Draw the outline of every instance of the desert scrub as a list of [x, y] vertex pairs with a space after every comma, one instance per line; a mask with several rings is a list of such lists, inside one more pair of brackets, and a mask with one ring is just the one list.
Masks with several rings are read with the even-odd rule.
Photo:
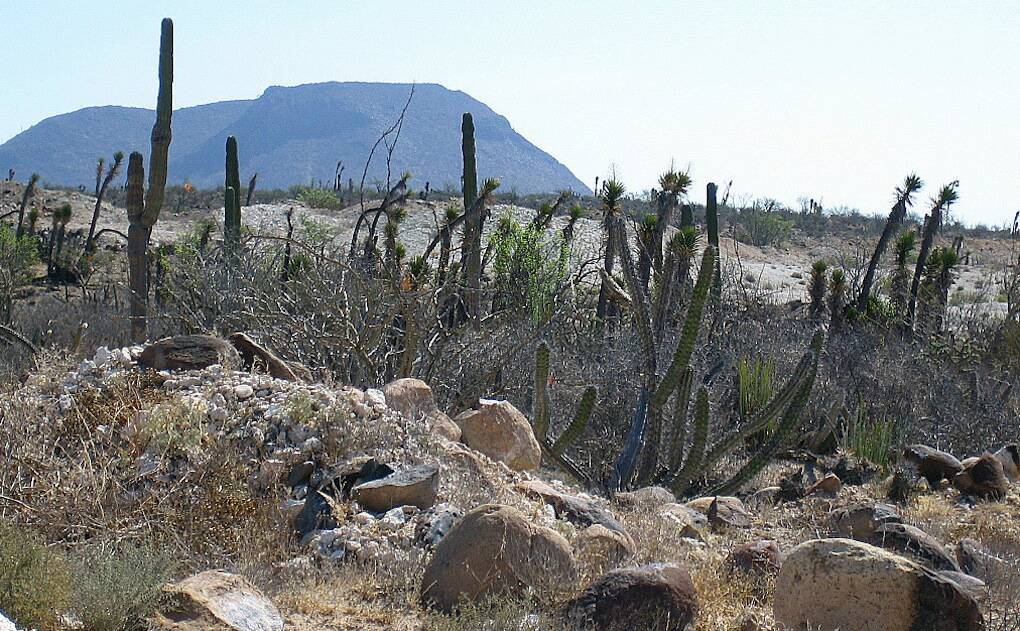
[[87, 550], [74, 562], [75, 589], [73, 611], [87, 630], [94, 631], [129, 631], [147, 628], [145, 620], [153, 614], [165, 600], [162, 585], [172, 578], [173, 566], [169, 555], [152, 549], [128, 544], [121, 544], [111, 548], [94, 547]]
[[38, 534], [4, 522], [0, 522], [0, 609], [23, 627], [47, 631], [59, 628], [59, 618], [71, 599], [71, 575], [63, 555], [46, 547]]
[[863, 408], [859, 408], [847, 421], [841, 445], [844, 451], [869, 461], [888, 472], [895, 461], [899, 446], [902, 441], [900, 432], [894, 420], [890, 419], [870, 417]]
[[473, 631], [481, 629], [488, 631], [568, 631], [561, 621], [554, 618], [537, 612], [541, 606], [532, 598], [500, 598], [492, 597], [477, 603], [465, 605], [451, 615], [432, 613], [427, 616], [424, 627], [427, 631]]
[[297, 199], [310, 207], [315, 209], [338, 210], [342, 209], [342, 202], [332, 190], [313, 188], [302, 188], [297, 195]]
[[178, 399], [157, 406], [149, 411], [143, 427], [143, 434], [147, 439], [147, 449], [169, 456], [186, 456], [199, 450], [209, 437], [205, 427], [206, 419], [206, 410], [203, 404], [192, 402], [185, 399]]

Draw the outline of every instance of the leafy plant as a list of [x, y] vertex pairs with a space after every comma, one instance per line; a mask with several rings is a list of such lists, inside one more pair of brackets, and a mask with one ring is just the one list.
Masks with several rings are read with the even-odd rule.
[[301, 187], [297, 194], [297, 199], [311, 208], [317, 209], [334, 210], [341, 210], [343, 206], [342, 201], [333, 190], [308, 187]]
[[793, 226], [793, 222], [783, 218], [777, 211], [775, 200], [756, 201], [750, 208], [741, 209], [738, 216], [738, 223], [741, 229], [742, 240], [759, 247], [770, 245], [778, 245], [788, 238]]
[[71, 575], [63, 555], [46, 547], [39, 535], [0, 521], [0, 610], [26, 628], [36, 627], [42, 631], [47, 631], [59, 628], [59, 616], [71, 600]]
[[172, 577], [173, 564], [170, 555], [150, 549], [127, 544], [122, 544], [111, 549], [91, 548], [75, 561], [76, 592], [74, 598], [74, 612], [89, 631], [130, 631], [148, 628], [145, 621], [153, 614], [164, 600], [162, 585]]
[[529, 315], [536, 324], [549, 316], [559, 286], [566, 273], [569, 251], [561, 236], [532, 225], [523, 226], [507, 212], [500, 221], [500, 225], [489, 241], [493, 256], [494, 283], [496, 290], [494, 309], [509, 309]]
[[859, 406], [854, 414], [846, 422], [841, 442], [841, 446], [843, 450], [878, 466], [887, 472], [895, 462], [899, 445], [902, 440], [897, 424], [893, 419], [873, 418], [869, 416], [864, 406]]
[[21, 237], [17, 237], [14, 230], [6, 226], [0, 226], [0, 324], [5, 324], [11, 322], [14, 293], [17, 289], [27, 283], [31, 278], [32, 267], [38, 263], [38, 240], [33, 236], [25, 235]]

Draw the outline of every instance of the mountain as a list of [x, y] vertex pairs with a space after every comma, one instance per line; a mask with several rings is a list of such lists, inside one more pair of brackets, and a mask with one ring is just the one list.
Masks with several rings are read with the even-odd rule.
[[[169, 183], [188, 181], [200, 187], [221, 186], [224, 179], [224, 143], [229, 134], [238, 138], [242, 180], [257, 171], [259, 188], [284, 188], [313, 181], [332, 182], [337, 161], [345, 165], [343, 179], [353, 178], [357, 186], [373, 144], [397, 119], [411, 91], [411, 84], [332, 82], [287, 87], [271, 86], [258, 99], [222, 102], [175, 110], [168, 174]], [[421, 189], [427, 181], [434, 188], [460, 188], [461, 166], [460, 127], [463, 112], [472, 112], [476, 131], [476, 149], [479, 178], [499, 177], [504, 191], [527, 193], [571, 189], [578, 192], [590, 192], [566, 167], [513, 130], [508, 120], [469, 95], [434, 84], [416, 84], [390, 167], [394, 180], [407, 170], [413, 174], [412, 187]], [[105, 105], [47, 118], [0, 146], [0, 170], [15, 169], [19, 179], [37, 171], [46, 183], [93, 187], [96, 160], [101, 156], [108, 158], [116, 151], [140, 151], [147, 160], [153, 110]], [[386, 148], [380, 143], [368, 171], [366, 185], [386, 179]]]

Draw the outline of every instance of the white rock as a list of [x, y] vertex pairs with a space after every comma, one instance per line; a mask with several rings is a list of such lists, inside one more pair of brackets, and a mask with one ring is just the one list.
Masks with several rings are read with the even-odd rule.
[[96, 351], [93, 361], [96, 366], [102, 368], [106, 368], [112, 360], [112, 352], [105, 346], [100, 346]]
[[387, 405], [384, 393], [381, 390], [372, 388], [365, 391], [365, 403], [366, 403], [374, 407], [379, 407]]
[[58, 401], [58, 405], [61, 411], [66, 412], [70, 410], [73, 405], [73, 399], [69, 394], [64, 394], [59, 397]]
[[238, 400], [246, 400], [252, 397], [254, 393], [252, 386], [245, 384], [241, 384], [234, 387], [233, 392]]
[[353, 519], [357, 524], [361, 525], [365, 525], [369, 524], [373, 522], [375, 518], [371, 514], [367, 512], [360, 512], [355, 515]]

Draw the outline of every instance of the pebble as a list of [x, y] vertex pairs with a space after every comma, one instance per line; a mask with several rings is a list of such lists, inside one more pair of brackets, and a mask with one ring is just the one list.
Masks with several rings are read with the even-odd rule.
[[233, 392], [234, 396], [236, 396], [238, 400], [246, 400], [250, 398], [254, 395], [254, 391], [252, 386], [245, 384], [241, 384], [234, 387]]

